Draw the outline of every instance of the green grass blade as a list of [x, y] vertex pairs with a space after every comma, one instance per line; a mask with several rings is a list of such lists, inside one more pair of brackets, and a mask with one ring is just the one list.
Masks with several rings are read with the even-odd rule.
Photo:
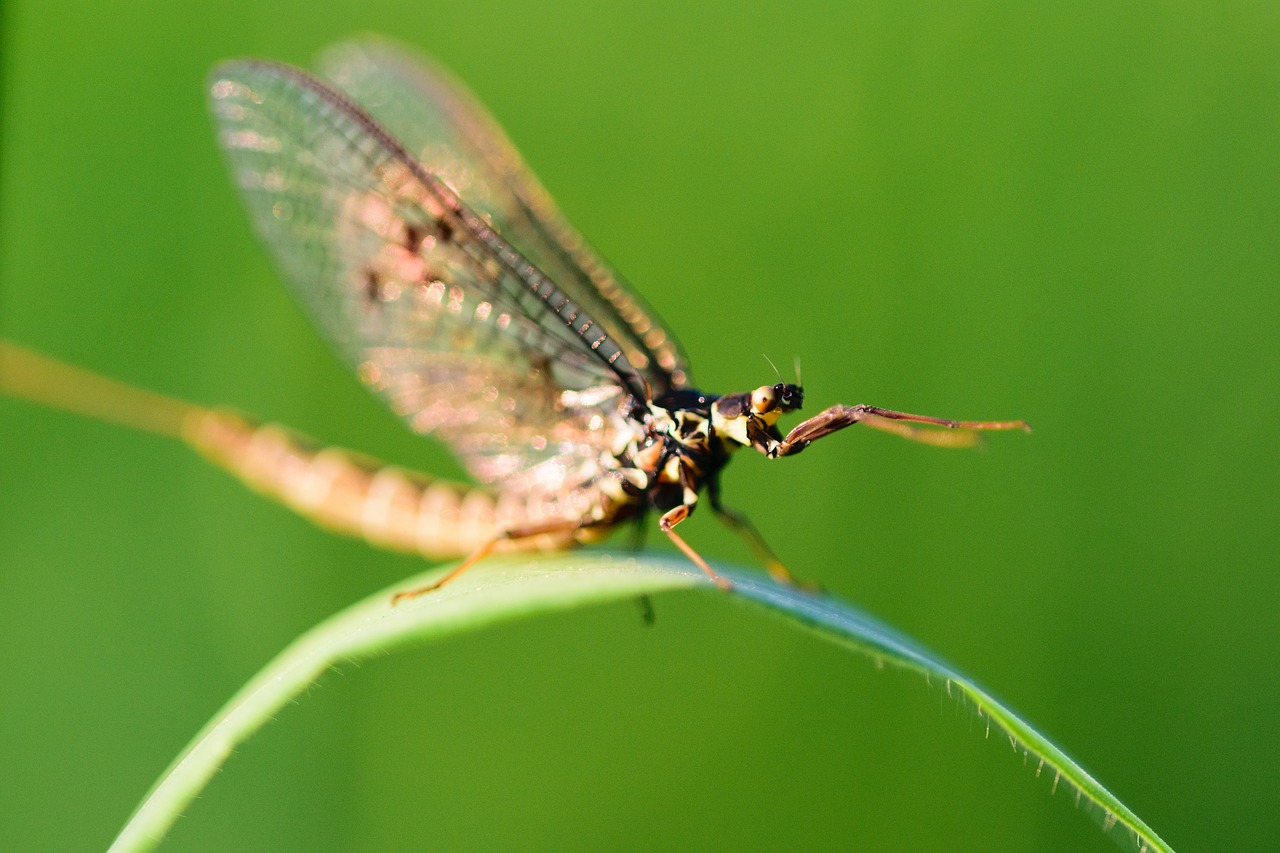
[[[581, 553], [561, 556], [495, 559], [433, 594], [392, 608], [390, 590], [379, 592], [326, 620], [294, 641], [219, 710], [155, 784], [112, 845], [111, 851], [152, 850], [234, 750], [333, 665], [360, 660], [435, 638], [463, 633], [496, 622], [679, 589], [706, 588], [718, 595], [705, 576], [683, 561]], [[883, 663], [915, 671], [943, 683], [948, 694], [967, 701], [993, 728], [1007, 735], [1013, 748], [1038, 761], [1037, 775], [1050, 774], [1055, 790], [1064, 784], [1075, 791], [1080, 804], [1090, 806], [1106, 830], [1125, 845], [1143, 852], [1172, 850], [1154, 832], [1080, 766], [982, 688], [933, 653], [884, 623], [830, 596], [809, 594], [776, 584], [761, 575], [720, 570], [735, 581], [735, 598], [760, 606], [798, 627]], [[426, 583], [445, 570], [436, 570], [396, 585], [397, 591]]]
[[761, 606], [795, 625], [806, 627], [823, 638], [871, 657], [878, 664], [885, 664], [918, 672], [931, 682], [941, 681], [948, 696], [967, 702], [988, 723], [988, 734], [992, 729], [1004, 734], [1015, 751], [1037, 762], [1036, 776], [1049, 775], [1053, 792], [1065, 786], [1075, 792], [1077, 805], [1089, 808], [1103, 829], [1125, 847], [1142, 853], [1171, 852], [1172, 848], [1080, 765], [972, 679], [934, 653], [892, 627], [849, 604], [829, 596], [812, 596], [758, 577], [729, 572], [740, 596]]

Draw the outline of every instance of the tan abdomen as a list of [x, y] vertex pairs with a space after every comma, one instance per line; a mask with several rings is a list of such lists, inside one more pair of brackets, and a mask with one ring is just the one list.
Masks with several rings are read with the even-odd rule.
[[[526, 502], [515, 496], [497, 495], [484, 489], [431, 478], [340, 449], [319, 447], [304, 437], [279, 426], [254, 423], [226, 410], [207, 410], [188, 420], [183, 430], [185, 440], [209, 460], [227, 470], [254, 489], [281, 502], [309, 520], [335, 532], [362, 537], [374, 545], [439, 558], [466, 556], [504, 531], [547, 520], [530, 517]], [[499, 541], [495, 550], [554, 550], [572, 546], [573, 532]]]

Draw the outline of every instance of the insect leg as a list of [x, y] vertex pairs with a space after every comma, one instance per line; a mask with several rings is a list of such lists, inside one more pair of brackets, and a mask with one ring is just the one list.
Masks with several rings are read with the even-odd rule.
[[644, 544], [647, 537], [648, 525], [646, 524], [647, 518], [647, 512], [638, 512], [632, 521], [632, 528], [630, 532], [628, 547], [632, 550], [637, 552], [643, 549]]
[[793, 586], [801, 585], [775, 554], [753, 523], [744, 514], [713, 502], [712, 507], [718, 518], [742, 537], [769, 574], [777, 581]]
[[793, 586], [800, 586], [799, 582], [784, 565], [749, 518], [740, 512], [727, 507], [721, 502], [718, 478], [708, 482], [708, 496], [712, 510], [721, 521], [740, 535], [770, 575], [779, 582]]
[[[632, 551], [639, 552], [643, 547], [648, 529], [646, 512], [640, 511], [632, 518], [631, 525], [629, 547]], [[647, 595], [642, 595], [635, 599], [641, 614], [642, 623], [646, 627], [652, 627], [656, 620], [656, 613], [651, 596]]]
[[411, 599], [438, 589], [453, 581], [486, 557], [490, 555], [497, 545], [505, 541], [514, 541], [549, 534], [569, 532], [583, 527], [582, 521], [558, 519], [539, 524], [535, 524], [507, 529], [483, 543], [451, 571], [435, 582], [413, 589], [396, 593], [391, 600], [393, 606], [405, 600]]
[[[970, 446], [978, 441], [974, 431], [1007, 430], [1031, 431], [1025, 421], [959, 421], [901, 412], [863, 404], [852, 406], [836, 405], [803, 422], [792, 429], [774, 451], [772, 455], [778, 457], [796, 454], [818, 439], [847, 427], [859, 423], [915, 441], [940, 446]], [[923, 429], [908, 425], [912, 423], [924, 424], [945, 428], [941, 430]], [[969, 432], [950, 432], [950, 430], [964, 430]]]
[[649, 628], [655, 624], [656, 620], [656, 613], [651, 595], [641, 595], [635, 599], [637, 605], [639, 609], [643, 626]]
[[701, 569], [722, 589], [726, 591], [732, 589], [732, 582], [712, 570], [705, 560], [675, 532], [673, 528], [682, 521], [689, 517], [690, 509], [688, 505], [681, 504], [664, 513], [659, 522], [659, 527], [684, 554]]

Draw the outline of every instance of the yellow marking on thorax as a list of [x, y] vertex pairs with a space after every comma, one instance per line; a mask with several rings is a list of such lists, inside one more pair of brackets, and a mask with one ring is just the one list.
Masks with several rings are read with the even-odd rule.
[[747, 434], [748, 416], [743, 416], [728, 418], [719, 415], [713, 407], [712, 414], [713, 426], [717, 434], [732, 439], [737, 445], [748, 445], [750, 441]]

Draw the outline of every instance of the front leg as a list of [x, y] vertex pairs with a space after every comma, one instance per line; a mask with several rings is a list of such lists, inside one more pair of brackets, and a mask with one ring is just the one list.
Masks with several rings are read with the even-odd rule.
[[[916, 441], [941, 446], [970, 446], [977, 442], [976, 431], [1021, 429], [1029, 432], [1030, 428], [1025, 421], [960, 421], [906, 413], [863, 404], [853, 406], [835, 405], [794, 427], [770, 455], [780, 457], [799, 453], [818, 439], [855, 424], [860, 423]], [[914, 428], [909, 423], [926, 424], [945, 428], [941, 430]], [[950, 432], [961, 429], [966, 432]]]
[[777, 448], [783, 443], [783, 438], [775, 426], [764, 423], [760, 418], [752, 417], [747, 422], [746, 433], [752, 447], [769, 457], [776, 455]]

